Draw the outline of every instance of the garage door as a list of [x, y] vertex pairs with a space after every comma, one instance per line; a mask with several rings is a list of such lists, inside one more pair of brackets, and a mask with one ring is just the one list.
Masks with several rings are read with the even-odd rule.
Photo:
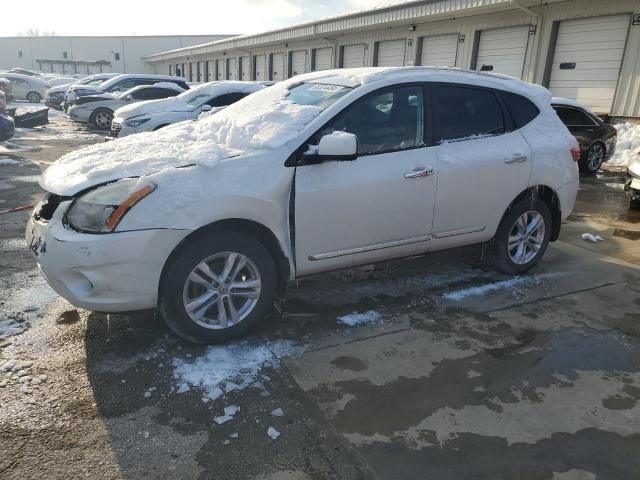
[[267, 80], [266, 59], [265, 55], [260, 55], [255, 57], [255, 80], [259, 81], [263, 81]]
[[598, 113], [610, 113], [616, 90], [630, 22], [629, 15], [619, 15], [561, 22], [558, 33], [551, 73], [549, 87], [556, 96], [574, 99], [589, 106]]
[[384, 41], [378, 43], [377, 61], [376, 66], [404, 66], [405, 50], [405, 41], [403, 38], [402, 40]]
[[333, 68], [332, 55], [332, 48], [320, 48], [314, 50], [314, 70], [317, 71], [321, 70], [325, 70]]
[[294, 76], [299, 75], [306, 72], [306, 67], [307, 51], [295, 51], [291, 53], [290, 76]]
[[529, 35], [529, 26], [520, 26], [507, 28], [481, 31], [478, 51], [476, 69], [479, 70], [491, 71], [508, 75], [518, 78], [522, 78], [525, 58], [527, 50]]
[[247, 81], [251, 80], [250, 60], [250, 56], [244, 56], [240, 58], [240, 72], [239, 74], [240, 80]]
[[351, 45], [343, 47], [342, 58], [342, 68], [353, 68], [364, 67], [365, 63], [364, 57], [365, 53], [364, 45]]
[[217, 60], [216, 61], [216, 76], [217, 74], [216, 80], [220, 81], [224, 80], [224, 61], [221, 59]]
[[420, 61], [420, 65], [439, 66], [447, 66], [452, 67], [456, 65], [458, 46], [458, 34], [451, 34], [449, 35], [442, 35], [426, 37], [422, 38], [422, 48]]
[[227, 59], [227, 74], [226, 78], [230, 80], [235, 80], [237, 79], [236, 58], [231, 58]]
[[280, 81], [285, 79], [284, 70], [284, 53], [275, 53], [271, 55], [271, 73], [270, 80], [276, 81]]

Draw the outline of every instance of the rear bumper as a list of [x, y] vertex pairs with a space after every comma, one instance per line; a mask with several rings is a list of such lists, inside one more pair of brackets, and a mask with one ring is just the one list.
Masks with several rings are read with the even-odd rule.
[[566, 220], [573, 211], [575, 206], [577, 196], [579, 188], [579, 180], [563, 185], [557, 192], [560, 204], [560, 208], [561, 216], [562, 221]]

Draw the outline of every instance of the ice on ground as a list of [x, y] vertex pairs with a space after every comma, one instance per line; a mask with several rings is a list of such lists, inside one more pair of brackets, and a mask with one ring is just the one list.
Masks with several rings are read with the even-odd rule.
[[267, 431], [267, 435], [273, 439], [274, 440], [276, 439], [281, 435], [279, 431], [274, 428], [270, 426]]
[[220, 416], [214, 417], [214, 421], [218, 424], [223, 424], [233, 419], [236, 413], [240, 411], [240, 407], [235, 405], [231, 405], [224, 408], [224, 415]]
[[223, 389], [229, 382], [233, 382], [235, 386], [234, 390], [241, 390], [249, 386], [256, 381], [261, 369], [269, 367], [275, 368], [279, 366], [281, 358], [301, 354], [304, 348], [296, 345], [290, 341], [277, 341], [256, 344], [248, 341], [209, 347], [203, 355], [193, 360], [181, 359], [177, 358], [173, 360], [174, 378], [181, 385], [180, 390], [185, 385], [199, 387], [205, 390], [204, 397], [214, 401], [224, 395]]
[[278, 409], [274, 409], [271, 413], [271, 415], [276, 417], [280, 417], [284, 416], [284, 412], [283, 412], [282, 408], [276, 408]]
[[640, 124], [636, 124], [629, 122], [625, 122], [614, 125], [618, 132], [616, 151], [612, 158], [608, 162], [609, 165], [621, 167], [626, 167], [631, 159], [640, 154]]
[[337, 317], [338, 322], [350, 326], [359, 326], [367, 324], [376, 323], [382, 320], [382, 316], [379, 312], [372, 310], [366, 312], [360, 313], [355, 312], [344, 316]]
[[581, 235], [582, 240], [592, 243], [597, 243], [605, 240], [601, 236], [590, 233], [585, 233]]
[[468, 288], [457, 290], [443, 294], [442, 297], [449, 300], [459, 301], [471, 296], [476, 296], [483, 295], [490, 292], [499, 290], [508, 289], [530, 283], [534, 283], [546, 278], [553, 278], [567, 274], [549, 273], [548, 274], [544, 274], [529, 276], [518, 276], [507, 280], [495, 282]]
[[11, 336], [18, 335], [25, 331], [25, 326], [12, 319], [8, 320], [0, 320], [0, 339]]

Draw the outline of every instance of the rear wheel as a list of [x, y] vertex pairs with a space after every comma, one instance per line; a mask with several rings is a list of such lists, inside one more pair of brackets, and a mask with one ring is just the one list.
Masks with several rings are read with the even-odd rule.
[[503, 218], [493, 241], [493, 262], [496, 268], [506, 274], [519, 274], [524, 273], [534, 267], [544, 255], [549, 243], [552, 229], [552, 217], [549, 209], [544, 202], [536, 198], [525, 198], [513, 204]]
[[594, 142], [589, 148], [586, 153], [580, 161], [579, 164], [581, 172], [592, 175], [598, 172], [604, 162], [606, 155], [606, 147], [600, 142]]
[[97, 110], [91, 115], [90, 123], [102, 130], [110, 130], [113, 117], [113, 112], [107, 109], [102, 108]]
[[160, 312], [171, 329], [185, 339], [199, 343], [214, 343], [244, 336], [271, 311], [276, 294], [277, 273], [274, 261], [267, 249], [254, 238], [238, 233], [219, 233], [203, 232], [188, 240], [166, 270], [160, 292]]
[[33, 103], [40, 103], [42, 99], [42, 97], [38, 92], [32, 91], [27, 94], [26, 98], [28, 102]]

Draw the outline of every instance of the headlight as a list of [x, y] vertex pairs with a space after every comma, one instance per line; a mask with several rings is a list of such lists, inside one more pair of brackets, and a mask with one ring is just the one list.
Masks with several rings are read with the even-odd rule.
[[128, 178], [98, 188], [87, 193], [74, 201], [67, 214], [67, 219], [70, 225], [77, 230], [93, 233], [105, 233], [112, 232], [127, 212], [136, 204], [155, 190], [156, 185], [150, 182], [142, 182], [137, 178]]
[[125, 124], [128, 127], [136, 127], [145, 123], [149, 121], [150, 119], [148, 118], [144, 118], [146, 119], [136, 119], [127, 121]]

